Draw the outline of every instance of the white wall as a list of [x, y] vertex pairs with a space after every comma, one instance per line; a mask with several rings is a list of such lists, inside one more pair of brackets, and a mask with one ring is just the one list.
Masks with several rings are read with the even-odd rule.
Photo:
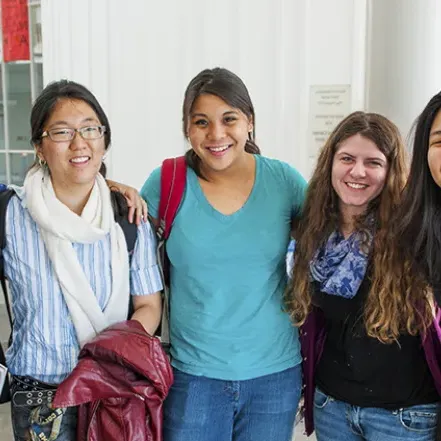
[[160, 2], [149, 0], [42, 0], [42, 21], [45, 83], [64, 77], [84, 83], [97, 95], [110, 117], [113, 133], [113, 144], [110, 169], [114, 178], [139, 187], [153, 168], [166, 157], [183, 153], [187, 148], [181, 132], [181, 105], [185, 88], [193, 76], [206, 67], [223, 66], [239, 74], [249, 88], [256, 110], [257, 140], [264, 154], [285, 160], [298, 167], [303, 174], [308, 175], [312, 166], [308, 156], [310, 138], [308, 134], [308, 104], [310, 84], [348, 84], [352, 86], [352, 109], [364, 107], [365, 81], [365, 32], [367, 12], [366, 0], [226, 0], [219, 2], [196, 0], [171, 0]]
[[367, 91], [367, 108], [371, 111], [379, 112], [391, 118], [398, 126], [404, 135], [407, 135], [415, 119], [433, 95], [441, 90], [441, 2], [437, 0], [416, 1], [412, 0], [369, 0], [370, 36]]

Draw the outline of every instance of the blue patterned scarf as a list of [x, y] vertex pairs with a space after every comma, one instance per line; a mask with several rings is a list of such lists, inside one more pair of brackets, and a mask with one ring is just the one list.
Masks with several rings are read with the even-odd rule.
[[372, 234], [369, 235], [364, 247], [361, 246], [362, 241], [360, 232], [354, 232], [347, 240], [340, 232], [334, 232], [330, 236], [326, 244], [318, 250], [310, 263], [310, 273], [312, 281], [317, 281], [320, 285], [320, 290], [328, 294], [339, 296], [349, 299], [353, 298], [357, 293], [366, 273], [368, 262], [368, 255], [365, 251], [369, 252], [372, 242]]

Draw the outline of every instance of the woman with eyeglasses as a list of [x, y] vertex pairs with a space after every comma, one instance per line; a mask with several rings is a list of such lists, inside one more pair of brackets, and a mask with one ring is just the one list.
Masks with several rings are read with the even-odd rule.
[[111, 193], [105, 180], [103, 159], [111, 143], [111, 129], [106, 114], [93, 94], [82, 85], [64, 80], [49, 84], [37, 99], [31, 111], [32, 142], [36, 151], [36, 162], [26, 176], [23, 187], [14, 189], [16, 193], [8, 203], [6, 217], [6, 246], [3, 251], [4, 271], [9, 283], [14, 319], [12, 341], [6, 355], [8, 368], [12, 376], [12, 423], [16, 441], [44, 439], [71, 441], [76, 440], [76, 408], [54, 409], [51, 404], [57, 385], [67, 377], [76, 365], [80, 348], [108, 325], [127, 319], [130, 295], [134, 306], [133, 319], [139, 321], [149, 333], [153, 334], [160, 320], [161, 303], [159, 291], [162, 287], [155, 256], [155, 237], [148, 222], [139, 222], [133, 255], [130, 262], [124, 232], [115, 219], [115, 204], [120, 209], [124, 202], [121, 195]]

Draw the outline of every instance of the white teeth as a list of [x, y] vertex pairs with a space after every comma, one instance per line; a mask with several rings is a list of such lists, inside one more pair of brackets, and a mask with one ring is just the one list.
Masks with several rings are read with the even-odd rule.
[[351, 183], [347, 182], [349, 183], [345, 183], [350, 187], [356, 189], [363, 189], [367, 187], [367, 185], [365, 184]]
[[82, 163], [88, 161], [89, 157], [75, 157], [77, 158], [73, 158], [72, 157], [71, 162], [78, 163]]
[[210, 151], [219, 152], [225, 151], [229, 146], [227, 144], [226, 146], [216, 147], [217, 148], [213, 147], [208, 147]]

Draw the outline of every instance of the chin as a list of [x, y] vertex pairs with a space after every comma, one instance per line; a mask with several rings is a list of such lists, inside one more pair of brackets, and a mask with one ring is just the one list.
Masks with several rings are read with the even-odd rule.
[[219, 172], [227, 169], [231, 166], [233, 162], [230, 160], [225, 161], [217, 159], [218, 160], [213, 160], [212, 158], [208, 158], [208, 160], [204, 161], [204, 166], [212, 170], [217, 171]]
[[346, 205], [356, 208], [366, 208], [369, 202], [367, 201], [362, 201], [360, 202], [350, 202]]
[[95, 181], [98, 174], [98, 173], [92, 175], [87, 177], [75, 178], [71, 180], [71, 183], [74, 185], [78, 185], [82, 186], [93, 185], [93, 184]]

